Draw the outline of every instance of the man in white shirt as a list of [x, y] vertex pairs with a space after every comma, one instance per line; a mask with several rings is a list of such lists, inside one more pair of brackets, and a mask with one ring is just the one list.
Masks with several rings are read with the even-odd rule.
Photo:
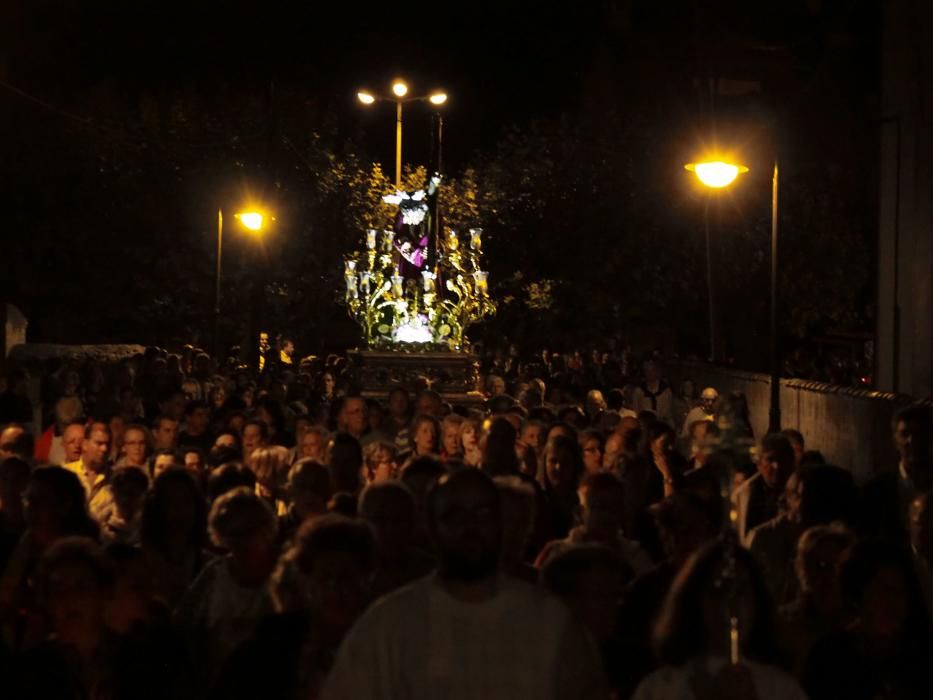
[[501, 531], [499, 496], [493, 482], [479, 470], [467, 469], [442, 478], [432, 490], [428, 505], [431, 529], [439, 554], [439, 571], [381, 599], [358, 621], [343, 643], [322, 696], [331, 700], [367, 698], [401, 699], [532, 698], [606, 698], [607, 691], [596, 647], [562, 603], [538, 588], [502, 574], [498, 568]]

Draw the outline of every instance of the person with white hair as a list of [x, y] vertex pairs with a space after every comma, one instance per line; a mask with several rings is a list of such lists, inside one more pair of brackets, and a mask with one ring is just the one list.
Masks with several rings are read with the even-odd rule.
[[681, 437], [688, 438], [691, 434], [691, 428], [695, 423], [703, 421], [712, 422], [716, 421], [716, 412], [719, 395], [718, 391], [713, 387], [705, 387], [701, 394], [701, 404], [690, 410], [685, 419], [681, 431]]
[[38, 462], [52, 464], [62, 464], [73, 459], [66, 459], [66, 449], [64, 443], [64, 434], [67, 427], [80, 419], [83, 413], [83, 406], [77, 397], [61, 397], [56, 403], [53, 410], [54, 416], [53, 424], [41, 435], [36, 444], [35, 451], [35, 457]]

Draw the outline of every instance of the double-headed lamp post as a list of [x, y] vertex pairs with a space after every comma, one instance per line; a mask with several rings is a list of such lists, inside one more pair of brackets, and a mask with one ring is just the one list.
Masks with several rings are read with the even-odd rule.
[[[779, 236], [778, 217], [779, 171], [777, 158], [773, 164], [772, 186], [771, 267], [770, 350], [770, 393], [769, 432], [778, 432], [781, 428], [780, 387], [780, 363], [778, 333], [778, 250]], [[711, 159], [685, 165], [686, 169], [695, 173], [702, 184], [713, 189], [720, 189], [728, 186], [742, 173], [748, 172], [748, 168], [722, 159]], [[707, 224], [706, 236], [708, 276], [710, 276], [709, 249], [709, 228]], [[713, 334], [712, 321], [712, 294], [711, 279], [709, 279], [710, 293], [711, 339]]]
[[360, 90], [357, 94], [358, 100], [364, 105], [371, 105], [377, 101], [391, 101], [396, 103], [396, 159], [395, 182], [397, 189], [401, 189], [402, 143], [403, 107], [404, 103], [419, 101], [426, 101], [436, 106], [440, 106], [446, 103], [447, 99], [446, 93], [442, 91], [436, 91], [428, 95], [412, 97], [408, 97], [409, 87], [402, 79], [396, 79], [391, 88], [392, 96], [378, 96], [367, 90]]
[[[216, 261], [215, 295], [213, 340], [214, 348], [214, 357], [219, 358], [220, 347], [219, 340], [219, 325], [221, 301], [222, 260], [223, 244], [223, 210], [219, 208], [217, 212], [217, 238]], [[275, 219], [255, 210], [240, 211], [234, 215], [244, 228], [252, 233], [259, 238], [267, 221]]]

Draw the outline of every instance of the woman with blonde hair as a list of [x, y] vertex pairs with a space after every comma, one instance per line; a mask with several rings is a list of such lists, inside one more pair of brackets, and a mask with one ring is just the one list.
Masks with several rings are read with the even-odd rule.
[[287, 513], [287, 506], [282, 497], [283, 486], [287, 478], [289, 467], [289, 450], [283, 446], [271, 445], [257, 448], [251, 455], [251, 467], [256, 476], [256, 494], [264, 500], [279, 517]]
[[481, 444], [483, 435], [483, 423], [482, 418], [477, 412], [471, 412], [462, 422], [460, 427], [459, 438], [463, 463], [468, 466], [478, 467], [482, 464], [483, 449]]
[[397, 447], [392, 441], [380, 440], [370, 443], [364, 450], [364, 458], [365, 476], [367, 484], [374, 484], [394, 479], [398, 476]]

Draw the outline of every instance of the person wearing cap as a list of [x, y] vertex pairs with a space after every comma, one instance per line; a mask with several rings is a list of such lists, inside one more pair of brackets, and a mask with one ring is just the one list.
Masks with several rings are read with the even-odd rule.
[[685, 419], [681, 431], [681, 436], [685, 438], [690, 437], [690, 428], [694, 423], [702, 421], [715, 421], [716, 417], [716, 406], [719, 396], [718, 391], [712, 387], [706, 387], [701, 394], [701, 404], [690, 410]]

